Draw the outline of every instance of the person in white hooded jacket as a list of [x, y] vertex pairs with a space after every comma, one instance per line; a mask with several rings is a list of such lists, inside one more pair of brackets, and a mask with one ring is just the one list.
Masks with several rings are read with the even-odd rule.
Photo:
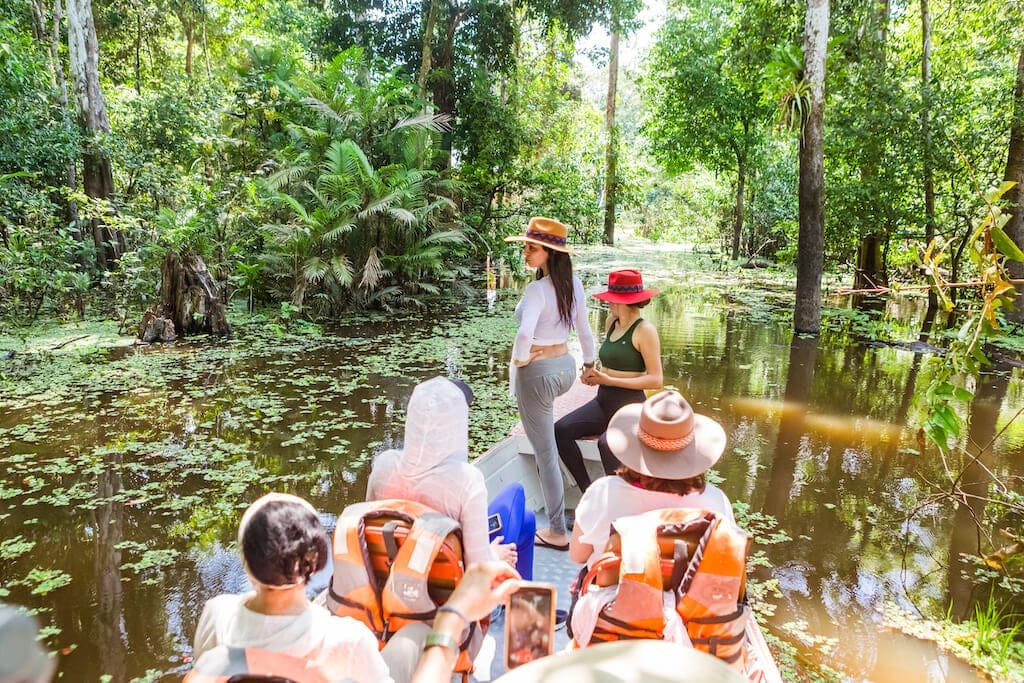
[[[517, 548], [518, 535], [526, 536], [525, 530], [512, 537], [497, 535], [493, 542], [489, 538], [487, 492], [482, 472], [468, 462], [468, 411], [473, 392], [463, 382], [436, 377], [416, 385], [408, 402], [403, 449], [385, 451], [375, 459], [368, 483], [366, 500], [397, 499], [412, 500], [428, 506], [457, 520], [462, 528], [465, 565], [499, 559], [516, 567], [518, 559], [529, 560], [529, 567], [520, 567], [520, 574], [532, 575], [532, 534], [521, 548], [530, 556], [521, 558]], [[512, 515], [532, 517], [532, 511], [524, 511], [525, 500], [514, 505]], [[528, 527], [528, 523], [515, 524], [503, 518], [502, 528]], [[511, 497], [503, 491], [496, 499], [496, 503]], [[502, 538], [513, 542], [501, 544]]]

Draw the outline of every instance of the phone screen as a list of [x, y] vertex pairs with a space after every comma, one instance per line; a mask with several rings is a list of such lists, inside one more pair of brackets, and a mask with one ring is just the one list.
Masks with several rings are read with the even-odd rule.
[[506, 628], [505, 651], [506, 668], [511, 669], [552, 654], [554, 645], [555, 609], [555, 588], [549, 584], [525, 582], [520, 589], [511, 595], [506, 611]]
[[501, 530], [502, 526], [501, 518], [499, 514], [495, 513], [488, 517], [488, 532], [492, 535], [496, 532]]

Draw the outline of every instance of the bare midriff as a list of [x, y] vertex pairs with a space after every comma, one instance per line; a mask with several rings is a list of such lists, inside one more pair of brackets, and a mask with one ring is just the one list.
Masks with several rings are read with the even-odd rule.
[[633, 378], [643, 376], [646, 372], [636, 371], [622, 371], [609, 368], [603, 366], [602, 371], [610, 377], [619, 378]]
[[568, 354], [568, 345], [565, 343], [551, 345], [531, 345], [530, 350], [531, 356], [537, 354], [534, 360], [556, 358]]

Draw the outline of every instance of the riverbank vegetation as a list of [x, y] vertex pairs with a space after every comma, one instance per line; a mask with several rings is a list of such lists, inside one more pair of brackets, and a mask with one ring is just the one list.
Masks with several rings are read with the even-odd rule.
[[[103, 390], [160, 394], [159, 381], [183, 380], [174, 364], [143, 370], [96, 347], [113, 332], [135, 331], [144, 311], [161, 302], [161, 270], [170, 254], [199, 257], [230, 316], [261, 331], [244, 337], [258, 348], [287, 344], [289, 337], [388, 313], [396, 321], [421, 319], [495, 280], [492, 271], [522, 269], [514, 247], [502, 242], [534, 214], [553, 215], [572, 225], [574, 244], [623, 243], [633, 234], [664, 243], [683, 243], [709, 271], [769, 267], [782, 294], [740, 289], [726, 296], [755, 315], [813, 334], [849, 333], [854, 343], [901, 345], [927, 357], [915, 394], [924, 411], [913, 457], [941, 461], [944, 474], [907, 511], [906, 528], [937, 505], [955, 507], [977, 521], [978, 543], [951, 571], [964, 572], [994, 606], [950, 615], [953, 621], [994, 624], [1019, 645], [1023, 598], [1020, 473], [991, 470], [988, 453], [1007, 425], [977, 428], [963, 419], [1008, 394], [983, 373], [1007, 374], [1020, 365], [1024, 272], [1024, 55], [1022, 6], [995, 0], [949, 3], [670, 0], [664, 8], [617, 0], [499, 5], [478, 0], [372, 4], [361, 0], [186, 1], [10, 0], [0, 2], [0, 378], [12, 401], [47, 395], [53, 373], [70, 372], [97, 407]], [[918, 288], [929, 299], [922, 318], [886, 315], [886, 297]], [[272, 423], [282, 408], [260, 404], [255, 390], [247, 405], [253, 420]], [[823, 271], [826, 292], [851, 289], [852, 306], [821, 306]], [[500, 345], [505, 338], [477, 319], [477, 343]], [[402, 345], [436, 359], [450, 350], [406, 339]], [[5, 445], [41, 437], [27, 425], [5, 433]], [[19, 501], [39, 493], [32, 483], [1, 491]], [[232, 341], [218, 341], [208, 351], [228, 366]], [[187, 386], [158, 399], [184, 401], [198, 389]], [[128, 430], [113, 451], [146, 441]], [[56, 591], [60, 581], [47, 574], [37, 584]], [[380, 371], [403, 367], [386, 353]], [[77, 332], [45, 332], [71, 320]], [[1018, 662], [1019, 647], [998, 650]], [[65, 476], [62, 460], [46, 476]], [[6, 558], [24, 545], [3, 545]]]

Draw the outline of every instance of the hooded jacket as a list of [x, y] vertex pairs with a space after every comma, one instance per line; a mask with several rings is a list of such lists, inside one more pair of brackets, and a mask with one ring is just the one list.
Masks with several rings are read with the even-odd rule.
[[468, 462], [468, 405], [461, 390], [444, 377], [437, 377], [416, 386], [408, 403], [405, 430], [404, 447], [400, 450], [386, 450], [375, 459], [369, 479], [366, 499], [370, 501], [394, 498], [416, 501], [456, 519], [462, 527], [465, 563], [470, 564], [495, 559], [490, 547], [487, 526], [487, 492], [482, 473]]

